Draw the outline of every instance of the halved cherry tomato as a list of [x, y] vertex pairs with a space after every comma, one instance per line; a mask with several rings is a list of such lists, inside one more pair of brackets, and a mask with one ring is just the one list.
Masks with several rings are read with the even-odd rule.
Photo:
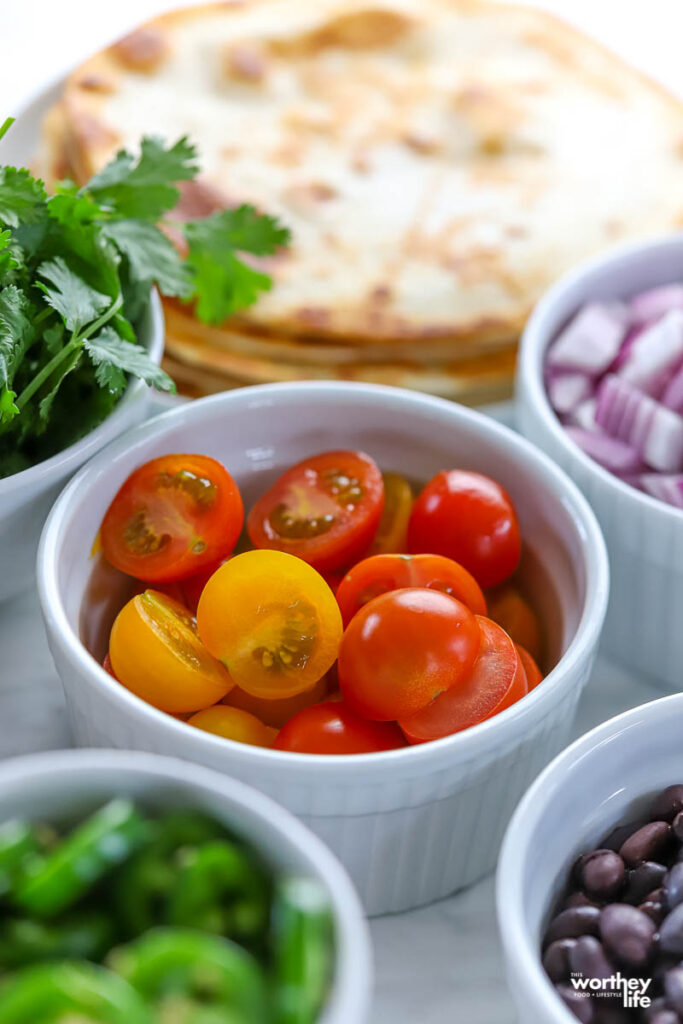
[[114, 671], [111, 663], [111, 659], [108, 651], [103, 662], [103, 666], [104, 670], [114, 678], [117, 679], [116, 675]]
[[527, 687], [529, 692], [533, 689], [543, 680], [543, 676], [536, 662], [530, 653], [521, 644], [517, 643], [515, 645], [527, 678]]
[[206, 584], [214, 573], [228, 559], [221, 559], [216, 561], [197, 574], [182, 580], [178, 586], [182, 594], [182, 602], [195, 614], [197, 609], [201, 595]]
[[233, 557], [215, 572], [204, 588], [197, 611], [199, 635], [209, 651], [223, 662], [237, 685], [253, 696], [267, 699], [291, 697], [311, 688], [327, 671], [336, 659], [342, 631], [341, 615], [333, 594], [319, 573], [298, 557], [278, 551], [253, 550]]
[[250, 538], [257, 548], [278, 550], [296, 555], [324, 573], [346, 567], [365, 552], [371, 543], [381, 518], [384, 502], [384, 487], [380, 470], [370, 457], [361, 452], [333, 451], [308, 458], [288, 470], [256, 503], [248, 516], [247, 525]]
[[426, 552], [444, 555], [460, 563], [471, 572], [481, 587], [486, 588], [502, 582], [514, 571], [519, 561], [521, 550], [520, 534], [515, 509], [510, 497], [497, 482], [482, 474], [460, 470], [447, 470], [439, 473], [428, 483], [415, 502], [408, 527], [408, 550], [414, 553]]
[[338, 668], [340, 687], [345, 699], [356, 713], [373, 720], [394, 720], [417, 712], [445, 690], [458, 684], [470, 673], [479, 650], [480, 632], [475, 616], [461, 601], [437, 591], [413, 588], [391, 591], [373, 599], [360, 609], [346, 628], [339, 651]]
[[525, 647], [536, 661], [540, 660], [542, 647], [542, 631], [538, 617], [528, 602], [513, 584], [505, 584], [488, 593], [489, 609], [489, 616], [505, 630], [514, 642]]
[[153, 583], [150, 581], [137, 580], [133, 587], [132, 596], [142, 594], [147, 590], [151, 589], [164, 595], [188, 608], [188, 606], [185, 600], [184, 590], [179, 582], [161, 583]]
[[168, 583], [193, 575], [231, 552], [240, 533], [244, 515], [242, 501], [235, 481], [219, 462], [205, 455], [167, 455], [151, 460], [134, 471], [120, 488], [105, 515], [101, 530], [103, 552], [110, 563], [127, 574], [152, 583]]
[[301, 711], [291, 719], [280, 732], [274, 744], [275, 749], [311, 754], [362, 754], [400, 748], [406, 745], [401, 731], [394, 722], [370, 721], [357, 715], [342, 700], [314, 705]]
[[383, 554], [369, 557], [358, 563], [348, 572], [339, 585], [336, 595], [342, 614], [343, 621], [346, 626], [357, 611], [373, 598], [392, 590], [423, 587], [445, 593], [460, 600], [475, 614], [486, 614], [486, 603], [481, 589], [471, 574], [459, 564], [444, 556], [423, 554], [419, 555]]
[[188, 724], [221, 737], [252, 745], [268, 747], [272, 746], [277, 734], [277, 729], [270, 728], [249, 712], [220, 704], [198, 712], [188, 719]]
[[445, 692], [416, 714], [401, 717], [399, 724], [409, 742], [415, 744], [434, 740], [466, 729], [502, 711], [527, 693], [526, 676], [513, 642], [499, 626], [485, 617], [477, 616], [481, 637], [480, 651], [470, 675], [459, 685]]
[[407, 530], [413, 503], [413, 493], [410, 485], [399, 473], [382, 473], [385, 496], [384, 510], [376, 533], [368, 554], [401, 553], [407, 551]]
[[223, 666], [204, 647], [197, 633], [196, 621], [189, 611], [177, 602], [158, 592], [149, 589], [144, 594], [135, 596], [120, 611], [111, 630], [109, 653], [113, 670], [120, 682], [139, 697], [161, 710], [173, 713], [197, 711], [217, 702], [232, 688], [233, 682]]
[[233, 688], [223, 701], [226, 705], [244, 710], [255, 716], [267, 725], [276, 728], [282, 728], [292, 717], [305, 708], [323, 701], [327, 695], [329, 672], [313, 686], [314, 687], [292, 697], [280, 699], [265, 699], [252, 696], [237, 686]]

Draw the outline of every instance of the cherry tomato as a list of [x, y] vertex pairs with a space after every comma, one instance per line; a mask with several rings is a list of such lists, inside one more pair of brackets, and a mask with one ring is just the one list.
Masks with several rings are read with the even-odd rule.
[[525, 647], [536, 661], [540, 660], [542, 645], [542, 633], [539, 620], [535, 612], [513, 584], [505, 584], [488, 594], [489, 606], [489, 616], [505, 630], [514, 642]]
[[278, 700], [274, 699], [269, 700], [252, 696], [237, 686], [233, 688], [223, 701], [227, 705], [244, 710], [254, 715], [267, 725], [277, 728], [282, 728], [292, 717], [305, 708], [322, 701], [327, 694], [329, 672], [310, 689], [291, 697]]
[[197, 711], [217, 702], [232, 688], [233, 682], [223, 666], [204, 647], [197, 633], [196, 621], [189, 611], [177, 602], [158, 592], [150, 590], [130, 600], [119, 613], [112, 627], [109, 652], [113, 671], [121, 683], [143, 700], [164, 711], [177, 713]]
[[346, 567], [363, 554], [369, 546], [379, 525], [384, 503], [384, 488], [379, 468], [369, 456], [359, 452], [333, 451], [308, 458], [290, 469], [256, 502], [248, 517], [247, 526], [250, 538], [257, 548], [273, 549], [296, 555], [324, 573]]
[[407, 551], [407, 530], [413, 503], [413, 494], [409, 483], [397, 473], [383, 473], [385, 500], [384, 508], [378, 528], [368, 554], [401, 553]]
[[406, 745], [401, 731], [394, 722], [369, 721], [357, 715], [342, 700], [314, 705], [301, 711], [291, 719], [280, 732], [274, 744], [275, 749], [311, 754], [360, 754], [400, 748]]
[[475, 617], [466, 606], [454, 598], [434, 590], [411, 588], [391, 591], [373, 599], [360, 609], [346, 628], [339, 651], [338, 668], [340, 687], [345, 699], [356, 713], [373, 720], [392, 720], [415, 713], [445, 690], [459, 683], [472, 669], [479, 649], [480, 631]]
[[513, 572], [519, 561], [521, 549], [520, 535], [515, 509], [509, 496], [497, 482], [478, 473], [460, 470], [439, 472], [426, 486], [415, 502], [408, 527], [408, 550], [414, 553], [429, 552], [444, 555], [460, 563], [471, 572], [481, 587], [489, 587], [501, 582]]
[[106, 513], [101, 527], [102, 547], [108, 562], [127, 574], [152, 583], [168, 583], [193, 575], [231, 552], [239, 536], [243, 520], [243, 505], [236, 483], [222, 465], [214, 459], [200, 455], [168, 455], [143, 464], [131, 474], [119, 490]]
[[173, 600], [178, 602], [188, 608], [187, 602], [185, 600], [184, 589], [180, 583], [176, 582], [155, 584], [150, 581], [145, 581], [139, 580], [134, 584], [132, 596], [142, 594], [147, 590], [151, 589], [163, 594]]
[[114, 678], [117, 679], [116, 675], [112, 667], [111, 660], [109, 653], [107, 653], [104, 658], [103, 665], [104, 670]]
[[252, 714], [244, 710], [220, 704], [198, 712], [188, 719], [188, 724], [200, 729], [225, 738], [256, 746], [271, 747], [277, 735], [277, 730], [269, 727]]
[[197, 609], [201, 595], [206, 584], [214, 573], [228, 559], [221, 559], [214, 562], [209, 566], [200, 572], [183, 580], [178, 586], [182, 594], [182, 603], [195, 613]]
[[291, 697], [311, 688], [327, 671], [336, 659], [342, 631], [341, 615], [333, 594], [321, 576], [308, 564], [295, 556], [277, 551], [253, 550], [233, 557], [215, 572], [204, 588], [197, 611], [199, 635], [209, 651], [223, 662], [237, 685], [255, 698], [278, 699]]
[[527, 687], [529, 692], [533, 689], [543, 680], [543, 676], [535, 660], [525, 647], [518, 643], [515, 645], [527, 678]]
[[369, 557], [358, 563], [348, 572], [339, 585], [336, 596], [346, 626], [357, 611], [373, 598], [392, 590], [423, 587], [445, 593], [460, 600], [475, 614], [486, 614], [486, 603], [480, 587], [470, 573], [457, 563], [443, 556], [422, 554], [418, 555], [384, 554]]
[[399, 724], [409, 742], [415, 744], [437, 739], [464, 730], [497, 714], [525, 695], [527, 691], [526, 676], [513, 642], [499, 626], [485, 617], [477, 616], [481, 637], [481, 646], [473, 670], [460, 684], [446, 691], [417, 713], [409, 717], [401, 717]]

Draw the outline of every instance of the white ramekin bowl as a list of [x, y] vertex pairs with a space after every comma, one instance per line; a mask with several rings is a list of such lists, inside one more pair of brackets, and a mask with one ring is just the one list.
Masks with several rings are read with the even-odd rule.
[[41, 754], [4, 761], [0, 767], [0, 822], [15, 817], [59, 823], [90, 812], [114, 796], [130, 796], [154, 812], [191, 806], [214, 817], [248, 841], [274, 869], [318, 878], [329, 892], [334, 920], [337, 945], [333, 984], [320, 1024], [362, 1024], [367, 1019], [371, 993], [372, 957], [368, 931], [361, 905], [343, 868], [319, 840], [289, 814], [261, 794], [224, 775], [175, 759], [149, 754], [118, 751], [89, 750]]
[[[477, 413], [448, 402], [396, 389], [348, 383], [301, 383], [255, 387], [210, 397], [167, 412], [117, 440], [80, 472], [56, 503], [44, 532], [39, 555], [39, 591], [49, 641], [65, 690], [74, 737], [80, 745], [123, 747], [173, 753], [240, 777], [272, 796], [306, 822], [335, 851], [349, 871], [370, 914], [397, 911], [439, 898], [491, 872], [508, 815], [532, 778], [565, 743], [578, 700], [589, 675], [607, 603], [608, 569], [602, 536], [590, 509], [574, 485], [544, 456], [518, 435]], [[248, 505], [280, 471], [310, 453], [340, 447], [365, 449], [384, 467], [423, 481], [442, 468], [455, 465], [487, 472], [508, 488], [518, 506], [523, 533], [528, 542], [526, 580], [548, 620], [551, 647], [560, 664], [532, 694], [502, 714], [466, 732], [414, 748], [353, 757], [297, 755], [233, 743], [192, 728], [142, 702], [113, 680], [83, 646], [81, 611], [92, 570], [91, 545], [112, 495], [134, 467], [152, 457], [174, 451], [202, 452], [222, 459], [238, 481]], [[94, 651], [99, 659], [106, 649], [106, 635]]]
[[653, 794], [669, 785], [683, 781], [683, 764], [681, 758], [681, 723], [683, 719], [683, 695], [674, 695], [654, 701], [615, 717], [580, 738], [552, 762], [531, 787], [515, 811], [503, 843], [498, 867], [496, 902], [508, 983], [517, 1007], [520, 1021], [536, 1024], [576, 1024], [576, 1019], [555, 993], [541, 965], [540, 948], [543, 933], [575, 859], [581, 853], [593, 848], [615, 825], [638, 819]]
[[543, 380], [543, 366], [548, 345], [570, 316], [586, 301], [627, 297], [656, 285], [683, 280], [683, 233], [644, 244], [625, 246], [584, 265], [560, 280], [542, 299], [531, 316], [522, 339], [516, 385], [518, 423], [521, 431], [569, 474], [586, 495], [602, 527], [608, 547], [612, 586], [603, 642], [610, 653], [633, 668], [652, 675], [669, 689], [679, 690], [683, 685], [683, 631], [679, 625], [683, 602], [683, 513], [631, 487], [595, 463], [569, 438], [550, 405]]
[[[91, 457], [121, 433], [143, 420], [149, 408], [150, 390], [142, 381], [136, 380], [130, 384], [117, 406], [102, 424], [79, 441], [50, 458], [26, 470], [0, 480], [0, 602], [28, 588], [34, 579], [36, 554], [42, 528], [52, 505], [67, 481]], [[155, 363], [159, 364], [163, 353], [164, 335], [163, 313], [158, 296], [154, 293], [141, 325], [140, 340]]]

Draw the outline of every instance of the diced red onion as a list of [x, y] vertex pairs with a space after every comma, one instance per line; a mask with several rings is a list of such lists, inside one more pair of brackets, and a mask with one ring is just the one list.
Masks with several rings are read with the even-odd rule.
[[630, 301], [629, 308], [633, 322], [638, 324], [656, 320], [673, 309], [683, 310], [683, 284], [669, 284], [651, 289], [636, 296]]
[[629, 326], [626, 307], [619, 303], [602, 304], [594, 303], [582, 308], [558, 336], [548, 353], [548, 365], [554, 368], [579, 372], [591, 376], [595, 376], [605, 371], [615, 358]]
[[683, 366], [677, 370], [677, 372], [671, 378], [665, 388], [661, 398], [662, 404], [672, 409], [679, 414], [683, 414]]
[[683, 418], [646, 395], [629, 383], [616, 375], [610, 374], [603, 379], [597, 394], [596, 422], [612, 437], [624, 441], [636, 450], [649, 467], [666, 472], [676, 472], [683, 467]]
[[584, 452], [605, 468], [618, 475], [638, 473], [643, 467], [642, 461], [638, 452], [631, 446], [624, 442], [600, 433], [596, 433], [576, 427], [567, 426], [567, 433]]
[[641, 487], [645, 492], [658, 499], [679, 508], [683, 509], [683, 474], [667, 475], [655, 473], [641, 475], [639, 482]]
[[622, 378], [653, 397], [660, 397], [665, 389], [672, 375], [678, 368], [683, 360], [683, 310], [674, 309], [670, 311], [652, 326], [640, 332], [631, 343], [629, 352], [617, 372]]
[[566, 373], [556, 372], [549, 377], [547, 386], [550, 400], [553, 407], [558, 413], [563, 414], [569, 413], [578, 405], [593, 393], [593, 383], [585, 374], [577, 373]]
[[595, 397], [591, 397], [582, 402], [572, 410], [568, 418], [572, 424], [584, 430], [600, 434], [602, 433], [602, 429], [597, 424], [595, 417], [597, 403]]

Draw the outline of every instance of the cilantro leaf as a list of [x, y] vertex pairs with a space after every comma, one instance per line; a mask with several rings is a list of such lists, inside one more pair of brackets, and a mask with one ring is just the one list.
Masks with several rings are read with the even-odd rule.
[[9, 388], [13, 381], [15, 373], [34, 337], [34, 330], [32, 322], [32, 306], [26, 295], [11, 283], [0, 291], [0, 386], [4, 389]]
[[1, 166], [0, 171], [0, 221], [11, 227], [17, 227], [21, 220], [25, 223], [32, 223], [42, 216], [46, 195], [42, 180], [33, 178], [27, 169], [20, 169], [10, 166]]
[[17, 396], [15, 392], [7, 388], [3, 388], [0, 392], [0, 424], [9, 424], [20, 411], [14, 401]]
[[9, 272], [17, 268], [20, 264], [16, 248], [12, 243], [12, 235], [10, 230], [0, 231], [0, 278], [5, 278]]
[[188, 298], [192, 292], [191, 276], [172, 243], [156, 225], [149, 222], [135, 219], [123, 219], [110, 222], [103, 226], [103, 233], [129, 261], [132, 276], [149, 287], [155, 282], [164, 294]]
[[38, 416], [39, 422], [36, 427], [35, 433], [40, 435], [47, 427], [54, 401], [66, 377], [79, 366], [83, 354], [81, 349], [75, 349], [62, 361], [41, 390], [41, 397], [38, 406]]
[[61, 315], [70, 331], [77, 332], [92, 321], [112, 303], [110, 295], [104, 295], [87, 285], [85, 281], [71, 270], [62, 257], [57, 257], [52, 260], [39, 265], [37, 272], [40, 276], [48, 281], [50, 286], [36, 281], [38, 287], [44, 292], [46, 302], [50, 305]]
[[187, 261], [192, 271], [197, 298], [196, 313], [204, 322], [219, 323], [239, 309], [253, 304], [261, 292], [268, 290], [272, 283], [269, 277], [241, 261], [233, 250], [245, 251], [258, 255], [270, 254], [289, 240], [289, 232], [279, 224], [275, 218], [258, 214], [253, 207], [245, 205], [237, 209], [220, 211], [202, 219], [187, 222], [184, 227], [188, 250]]
[[84, 340], [84, 346], [94, 365], [97, 379], [100, 386], [116, 393], [120, 392], [125, 384], [125, 374], [130, 373], [161, 391], [174, 392], [175, 387], [170, 377], [151, 360], [143, 347], [123, 340], [112, 327], [106, 326], [96, 336]]
[[193, 179], [197, 174], [196, 149], [184, 136], [167, 150], [162, 139], [152, 136], [143, 138], [139, 157], [136, 162], [132, 155], [124, 150], [119, 151], [115, 158], [90, 180], [79, 194], [92, 194], [99, 204], [110, 208], [116, 215], [126, 218], [134, 217], [154, 221], [176, 205], [180, 194], [174, 182]]

